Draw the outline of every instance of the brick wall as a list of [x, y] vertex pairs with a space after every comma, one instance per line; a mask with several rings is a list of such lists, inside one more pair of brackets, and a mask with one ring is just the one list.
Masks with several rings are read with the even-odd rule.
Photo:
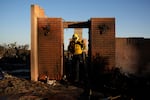
[[150, 72], [150, 55], [149, 57], [150, 53], [149, 51], [150, 49], [150, 39], [138, 38], [116, 38], [116, 67], [120, 67], [124, 72], [138, 74], [143, 75]]
[[63, 70], [62, 71], [63, 65], [63, 33], [63, 28], [62, 19], [60, 18], [38, 18], [38, 51], [39, 55], [38, 57], [39, 63], [38, 61], [39, 67], [39, 75], [44, 73], [48, 74], [48, 75], [50, 79], [54, 79], [58, 80], [62, 78]]
[[[90, 45], [88, 46], [90, 46], [89, 51], [91, 52], [89, 52], [91, 59], [92, 63], [93, 62], [98, 59], [104, 60], [101, 62], [105, 65], [102, 66], [106, 68], [104, 69], [110, 69], [115, 66], [115, 18], [91, 18], [91, 24], [89, 38]], [[100, 67], [102, 67], [101, 64]]]

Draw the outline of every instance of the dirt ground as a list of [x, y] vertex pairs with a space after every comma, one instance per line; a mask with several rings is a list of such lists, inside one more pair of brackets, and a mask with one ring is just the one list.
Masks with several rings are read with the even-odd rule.
[[82, 92], [83, 92], [83, 89], [81, 88], [76, 87], [72, 85], [67, 86], [67, 88], [65, 85], [58, 83], [60, 82], [55, 82], [55, 86], [54, 84], [52, 85], [46, 83], [40, 82], [36, 82], [24, 79], [19, 78], [9, 75], [5, 75], [4, 79], [0, 80], [0, 100], [63, 100], [77, 100]]
[[[109, 79], [105, 76], [106, 77], [102, 76], [99, 80], [101, 81], [92, 81], [96, 83], [92, 83], [92, 89], [86, 88], [84, 88], [84, 85], [78, 84], [69, 84], [71, 83], [64, 81], [66, 80], [60, 81], [51, 81], [47, 83], [42, 82], [38, 81], [33, 81], [21, 78], [15, 77], [6, 73], [4, 73], [4, 78], [1, 77], [0, 80], [0, 100], [146, 100], [150, 99], [149, 95], [150, 87], [150, 81], [146, 79], [140, 78], [140, 79], [132, 77], [128, 78], [121, 78], [122, 77], [117, 78], [113, 78], [113, 80], [103, 80], [101, 79]], [[95, 91], [94, 89], [99, 90], [97, 89], [101, 89], [99, 91]]]

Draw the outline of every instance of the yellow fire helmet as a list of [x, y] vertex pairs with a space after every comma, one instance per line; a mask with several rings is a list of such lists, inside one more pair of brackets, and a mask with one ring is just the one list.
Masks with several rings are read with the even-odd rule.
[[79, 39], [79, 37], [77, 33], [74, 33], [72, 37], [73, 40], [78, 41]]

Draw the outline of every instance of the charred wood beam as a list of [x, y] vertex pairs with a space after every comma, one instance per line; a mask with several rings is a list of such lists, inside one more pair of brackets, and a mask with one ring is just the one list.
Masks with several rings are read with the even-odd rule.
[[63, 22], [63, 27], [66, 28], [89, 28], [90, 26], [90, 22], [88, 21], [86, 22]]

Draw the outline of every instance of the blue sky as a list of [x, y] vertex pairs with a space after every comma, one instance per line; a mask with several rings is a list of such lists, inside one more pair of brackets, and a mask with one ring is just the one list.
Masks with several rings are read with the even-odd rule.
[[[150, 38], [150, 0], [0, 0], [0, 44], [17, 42], [17, 44], [29, 44], [30, 46], [30, 26], [31, 28], [30, 21], [30, 8], [32, 4], [36, 4], [40, 6], [45, 10], [45, 14], [49, 17], [60, 17], [64, 19], [66, 21], [86, 21], [93, 17], [109, 17], [107, 18], [112, 17], [116, 19], [116, 37], [141, 37]], [[73, 35], [73, 30], [69, 29], [65, 29], [65, 42], [69, 40], [67, 39], [72, 36], [70, 34], [71, 32]], [[85, 30], [85, 38], [87, 38], [86, 34], [87, 30]]]

